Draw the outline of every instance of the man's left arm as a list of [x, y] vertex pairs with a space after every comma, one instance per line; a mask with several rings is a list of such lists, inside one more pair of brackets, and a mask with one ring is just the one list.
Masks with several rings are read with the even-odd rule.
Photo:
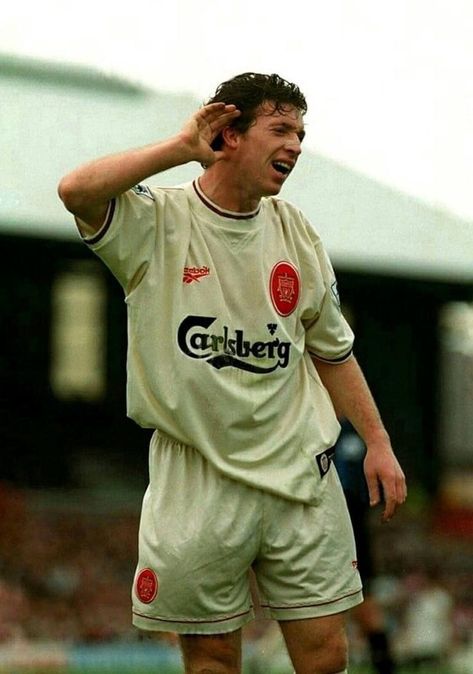
[[405, 501], [407, 493], [405, 477], [391, 446], [391, 442], [363, 373], [354, 356], [351, 356], [347, 361], [337, 364], [330, 364], [312, 357], [312, 359], [319, 375], [332, 400], [337, 416], [347, 418], [365, 443], [367, 448], [364, 467], [370, 498], [370, 505], [375, 506], [384, 498], [383, 520], [388, 521], [394, 514], [398, 506]]

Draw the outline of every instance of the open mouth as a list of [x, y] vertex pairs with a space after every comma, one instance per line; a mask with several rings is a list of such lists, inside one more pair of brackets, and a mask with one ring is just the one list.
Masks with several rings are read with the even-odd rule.
[[275, 161], [271, 163], [273, 164], [272, 165], [275, 170], [282, 175], [286, 176], [290, 173], [292, 169], [292, 165], [288, 163], [279, 161]]

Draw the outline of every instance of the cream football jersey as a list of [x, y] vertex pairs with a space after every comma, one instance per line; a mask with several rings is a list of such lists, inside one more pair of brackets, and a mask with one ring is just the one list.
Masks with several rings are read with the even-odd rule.
[[113, 201], [105, 225], [85, 243], [105, 262], [124, 289], [128, 311], [128, 374], [127, 393], [128, 415], [138, 423], [197, 449], [218, 469], [230, 477], [292, 499], [315, 503], [323, 491], [326, 462], [319, 460], [338, 438], [339, 425], [329, 398], [311, 361], [311, 355], [333, 364], [346, 360], [352, 352], [353, 335], [341, 313], [333, 270], [317, 233], [297, 208], [280, 198], [262, 198], [258, 210], [246, 214], [224, 211], [204, 196], [197, 181], [177, 188], [150, 188], [141, 184]]

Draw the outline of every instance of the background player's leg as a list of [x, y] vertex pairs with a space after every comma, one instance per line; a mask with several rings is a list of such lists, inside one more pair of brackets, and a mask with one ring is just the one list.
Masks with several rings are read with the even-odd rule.
[[241, 674], [241, 629], [237, 631], [225, 634], [209, 635], [183, 635], [179, 636], [186, 674], [198, 674], [202, 673], [211, 674]]
[[377, 674], [394, 674], [395, 670], [395, 664], [391, 652], [390, 645], [384, 619], [383, 611], [373, 596], [365, 592], [365, 599], [363, 603], [353, 608], [351, 612], [354, 618], [368, 642], [372, 664], [374, 669]]
[[296, 674], [341, 674], [346, 671], [348, 655], [347, 639], [345, 629], [346, 613], [339, 613], [334, 615], [309, 619], [288, 621], [281, 621], [280, 625]]

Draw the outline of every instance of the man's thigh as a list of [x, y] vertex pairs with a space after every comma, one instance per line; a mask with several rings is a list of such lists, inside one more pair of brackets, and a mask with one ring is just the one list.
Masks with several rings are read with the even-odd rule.
[[180, 635], [179, 639], [186, 672], [203, 671], [213, 672], [218, 671], [227, 674], [239, 674], [241, 670], [241, 629], [229, 633], [210, 635]]
[[346, 612], [327, 616], [302, 620], [280, 621], [280, 626], [291, 659], [297, 674], [329, 673], [344, 672], [347, 666], [348, 650], [346, 632]]

